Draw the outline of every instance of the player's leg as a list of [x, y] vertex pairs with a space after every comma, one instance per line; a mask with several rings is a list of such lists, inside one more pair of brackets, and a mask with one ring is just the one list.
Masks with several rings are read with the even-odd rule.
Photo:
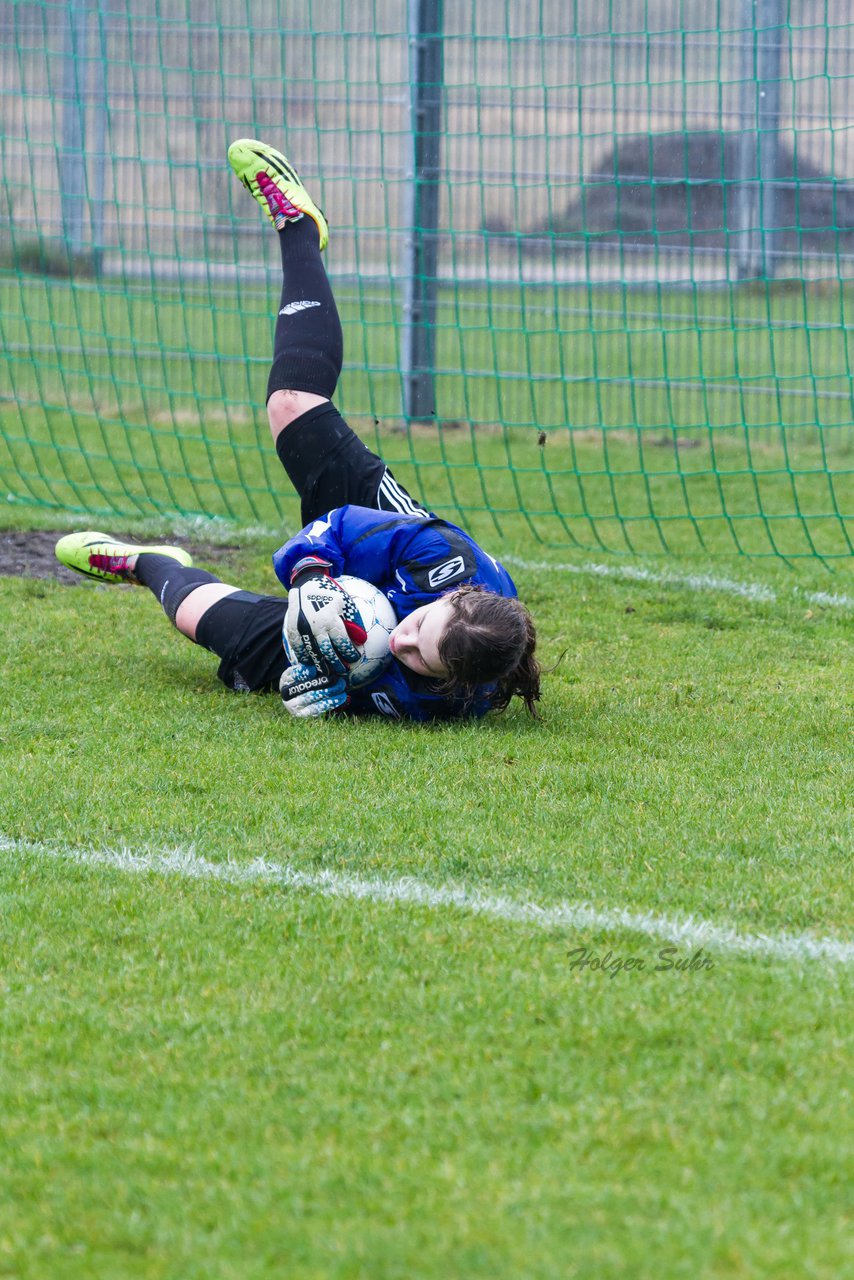
[[192, 566], [191, 556], [181, 548], [166, 546], [150, 547], [121, 542], [104, 533], [88, 532], [67, 535], [57, 543], [56, 554], [61, 563], [80, 573], [106, 583], [131, 583], [147, 587], [154, 594], [165, 614], [182, 634], [220, 657], [219, 677], [233, 690], [275, 689], [287, 663], [282, 642], [282, 628], [288, 600], [283, 597], [261, 596], [220, 581], [215, 575]]
[[287, 663], [281, 632], [287, 605], [287, 597], [259, 595], [222, 582], [204, 571], [184, 567], [167, 556], [144, 553], [128, 560], [128, 570], [136, 581], [150, 589], [158, 599], [166, 615], [183, 635], [221, 658], [218, 676], [229, 688], [239, 691], [275, 690]]
[[274, 334], [273, 357], [267, 385], [267, 416], [274, 444], [281, 432], [305, 413], [320, 406], [328, 406], [337, 386], [343, 359], [343, 337], [338, 309], [321, 256], [321, 231], [312, 219], [304, 217], [286, 222], [278, 234], [282, 263], [282, 287]]
[[214, 603], [238, 591], [237, 587], [224, 583], [214, 575], [193, 566], [191, 556], [184, 549], [173, 546], [145, 546], [122, 542], [109, 535], [92, 531], [67, 535], [57, 542], [55, 552], [59, 561], [77, 572], [106, 583], [127, 583], [149, 587], [166, 615], [182, 634], [195, 641], [198, 621]]
[[320, 255], [329, 240], [326, 220], [284, 155], [260, 141], [243, 138], [229, 147], [229, 163], [278, 232], [283, 270], [283, 285], [275, 332], [273, 361], [267, 388], [268, 421], [280, 460], [301, 498], [304, 525], [329, 510], [348, 503], [414, 515], [429, 515], [396, 480], [384, 462], [360, 441], [331, 402], [343, 360], [343, 339], [337, 305]]
[[343, 359], [343, 338], [336, 303], [320, 256], [328, 241], [328, 225], [322, 210], [316, 205], [291, 164], [281, 152], [256, 139], [238, 139], [228, 149], [228, 161], [234, 172], [262, 209], [279, 236], [282, 259], [283, 282], [274, 340], [274, 355], [267, 388], [268, 417], [274, 441], [282, 430], [305, 412], [332, 399]]

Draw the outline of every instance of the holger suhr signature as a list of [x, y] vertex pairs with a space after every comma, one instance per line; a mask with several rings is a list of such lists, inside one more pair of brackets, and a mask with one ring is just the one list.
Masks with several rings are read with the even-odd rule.
[[668, 945], [659, 949], [653, 963], [643, 956], [615, 954], [611, 949], [601, 954], [585, 946], [578, 946], [566, 952], [572, 969], [598, 971], [607, 974], [612, 979], [622, 972], [657, 972], [694, 973], [714, 969], [714, 961], [701, 947], [689, 955], [680, 954], [676, 946]]

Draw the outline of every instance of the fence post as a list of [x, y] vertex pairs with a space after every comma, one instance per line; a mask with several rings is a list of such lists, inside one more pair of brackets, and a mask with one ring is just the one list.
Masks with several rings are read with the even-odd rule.
[[63, 107], [61, 151], [59, 161], [59, 170], [64, 237], [68, 256], [80, 255], [83, 250], [83, 234], [86, 187], [84, 144], [86, 83], [87, 70], [88, 0], [69, 0], [63, 73]]
[[741, 88], [741, 131], [736, 198], [736, 225], [738, 233], [738, 274], [740, 278], [774, 277], [777, 265], [779, 233], [779, 134], [783, 40], [781, 31], [785, 26], [785, 0], [744, 0], [744, 27], [746, 35], [743, 53]]
[[774, 276], [778, 263], [779, 231], [779, 156], [782, 59], [783, 46], [782, 29], [785, 25], [785, 0], [761, 0], [762, 17], [757, 35], [757, 55], [759, 90], [758, 106], [759, 208], [760, 213], [762, 274], [769, 278]]
[[405, 417], [418, 420], [432, 419], [436, 413], [434, 381], [441, 145], [441, 104], [443, 81], [443, 0], [409, 0], [410, 88], [412, 146], [412, 161], [409, 182], [404, 277], [404, 326], [401, 359]]
[[92, 150], [94, 165], [91, 183], [90, 208], [92, 243], [92, 262], [94, 274], [101, 275], [103, 267], [104, 243], [104, 193], [107, 158], [106, 147], [107, 117], [108, 29], [109, 16], [105, 8], [105, 0], [96, 0], [97, 17], [95, 74], [93, 145]]

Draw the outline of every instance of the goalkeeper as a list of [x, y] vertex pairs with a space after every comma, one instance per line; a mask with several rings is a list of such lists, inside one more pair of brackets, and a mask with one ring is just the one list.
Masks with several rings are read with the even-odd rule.
[[[277, 453], [301, 500], [304, 529], [277, 551], [272, 561], [288, 597], [258, 595], [227, 584], [193, 565], [188, 553], [177, 547], [138, 547], [93, 531], [61, 538], [55, 551], [62, 564], [103, 581], [136, 583], [149, 587], [178, 631], [220, 657], [219, 678], [237, 691], [279, 690], [289, 713], [311, 717], [340, 709], [425, 721], [501, 710], [517, 695], [533, 715], [540, 690], [534, 626], [507, 571], [462, 531], [419, 506], [376, 455], [358, 439], [331, 403], [342, 365], [343, 339], [337, 308], [320, 256], [328, 241], [328, 223], [285, 156], [262, 142], [243, 138], [230, 146], [227, 157], [237, 177], [260, 205], [279, 235], [283, 267], [283, 286], [267, 392], [268, 421]], [[335, 579], [343, 573], [369, 580], [388, 596], [400, 621], [391, 636], [392, 663], [374, 683], [351, 691], [346, 684], [347, 667], [359, 659], [358, 643], [365, 638], [354, 602]], [[283, 628], [292, 657], [284, 651]]]

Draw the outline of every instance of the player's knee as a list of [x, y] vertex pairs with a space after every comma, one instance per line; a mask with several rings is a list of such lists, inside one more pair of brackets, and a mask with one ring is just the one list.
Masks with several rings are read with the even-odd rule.
[[229, 596], [240, 593], [240, 589], [215, 579], [209, 582], [195, 582], [178, 602], [175, 608], [175, 615], [172, 620], [178, 631], [193, 641], [197, 641], [197, 630], [201, 621], [213, 606]]
[[314, 393], [295, 390], [282, 389], [274, 391], [269, 398], [267, 405], [268, 420], [272, 437], [274, 442], [283, 429], [314, 407], [328, 402], [328, 398]]
[[222, 585], [221, 580], [212, 574], [200, 569], [182, 567], [180, 572], [165, 581], [159, 595], [160, 604], [170, 621], [177, 626], [178, 611], [185, 600], [201, 586], [211, 584]]

